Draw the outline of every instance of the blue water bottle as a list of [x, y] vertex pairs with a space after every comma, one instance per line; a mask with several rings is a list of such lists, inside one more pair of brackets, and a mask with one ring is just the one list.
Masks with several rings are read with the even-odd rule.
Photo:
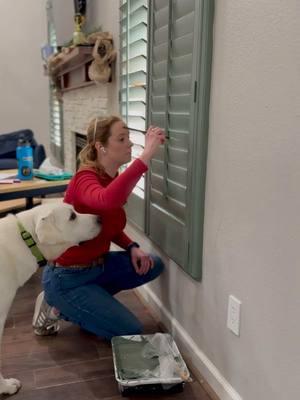
[[33, 150], [30, 144], [29, 140], [27, 140], [24, 136], [20, 136], [19, 140], [18, 141], [16, 152], [16, 156], [18, 164], [18, 178], [21, 180], [31, 180], [33, 177]]

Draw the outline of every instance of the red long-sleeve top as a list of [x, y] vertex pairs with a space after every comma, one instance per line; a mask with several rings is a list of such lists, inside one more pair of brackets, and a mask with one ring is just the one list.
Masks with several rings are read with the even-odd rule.
[[125, 234], [124, 230], [126, 223], [126, 215], [123, 207], [137, 182], [141, 177], [143, 173], [147, 171], [147, 166], [140, 159], [136, 159], [124, 172], [114, 178], [105, 173], [100, 175], [95, 171], [91, 169], [85, 169], [78, 172], [74, 176], [68, 186], [64, 199], [66, 203], [72, 204], [77, 212], [99, 215], [101, 221], [102, 229], [98, 236], [77, 246], [71, 247], [58, 258], [54, 261], [65, 266], [80, 264], [88, 264], [95, 260], [108, 251], [112, 242], [125, 249], [133, 241]]

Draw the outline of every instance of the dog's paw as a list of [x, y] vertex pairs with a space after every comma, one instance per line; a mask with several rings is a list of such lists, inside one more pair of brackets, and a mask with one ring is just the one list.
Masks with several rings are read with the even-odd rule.
[[19, 380], [12, 378], [8, 378], [10, 379], [3, 379], [0, 384], [0, 394], [13, 394], [17, 392], [21, 387], [21, 383]]

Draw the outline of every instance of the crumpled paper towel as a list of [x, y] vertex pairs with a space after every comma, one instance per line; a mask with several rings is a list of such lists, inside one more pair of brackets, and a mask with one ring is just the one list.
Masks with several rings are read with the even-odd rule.
[[50, 158], [46, 158], [42, 163], [39, 168], [38, 171], [41, 173], [53, 175], [58, 176], [64, 174], [65, 171], [62, 169], [53, 165], [51, 162]]

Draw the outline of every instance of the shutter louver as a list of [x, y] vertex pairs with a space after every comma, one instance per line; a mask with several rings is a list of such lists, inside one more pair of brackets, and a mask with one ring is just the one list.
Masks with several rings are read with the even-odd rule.
[[193, 83], [195, 79], [194, 39], [195, 21], [195, 0], [154, 0], [151, 8], [152, 26], [152, 41], [149, 70], [150, 79], [149, 102], [149, 123], [165, 129], [169, 139], [156, 155], [151, 164], [150, 179], [149, 214], [148, 226], [150, 238], [162, 247], [171, 258], [180, 265], [184, 267], [187, 261], [187, 245], [188, 241], [186, 224], [188, 203], [187, 189], [189, 177], [189, 159], [188, 152], [192, 143], [194, 119]]
[[[144, 147], [144, 133], [146, 126], [146, 100], [147, 54], [147, 34], [148, 12], [148, 0], [126, 0], [121, 2], [120, 13], [120, 26], [121, 64], [120, 68], [121, 74], [120, 81], [121, 85], [120, 96], [120, 106], [122, 118], [125, 120], [130, 131], [130, 138], [133, 143], [132, 154], [132, 160], [136, 159], [141, 153]], [[145, 182], [143, 176], [136, 186], [133, 192], [143, 200], [145, 196]]]
[[56, 98], [56, 96], [51, 92], [55, 89], [53, 89], [50, 84], [50, 92], [51, 90], [50, 97], [50, 133], [51, 143], [60, 148], [62, 145], [61, 134], [60, 136], [61, 128], [61, 107], [59, 102]]

